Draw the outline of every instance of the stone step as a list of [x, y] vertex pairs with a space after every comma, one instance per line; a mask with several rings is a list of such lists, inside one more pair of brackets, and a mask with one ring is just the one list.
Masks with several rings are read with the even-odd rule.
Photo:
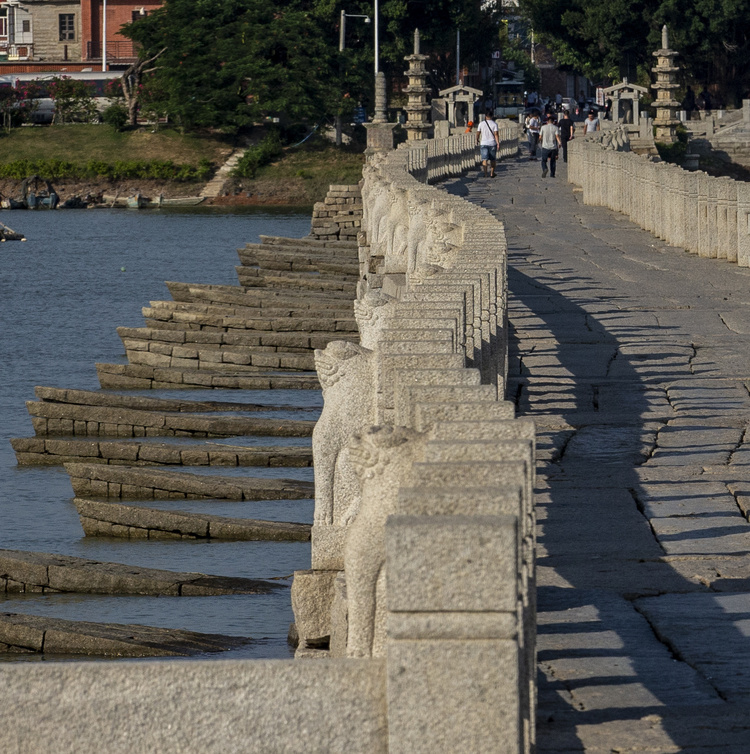
[[284, 237], [264, 235], [260, 235], [262, 245], [285, 246], [303, 246], [312, 248], [345, 249], [357, 249], [357, 241], [323, 240], [315, 239], [309, 236], [298, 239]]
[[314, 494], [314, 483], [288, 479], [268, 479], [249, 477], [227, 477], [192, 474], [141, 467], [75, 463], [69, 463], [64, 465], [69, 474], [75, 495], [86, 498], [111, 497], [127, 499], [195, 499], [250, 500], [270, 500], [311, 498]]
[[270, 308], [287, 307], [311, 309], [310, 311], [345, 308], [351, 304], [352, 296], [344, 293], [335, 291], [321, 292], [292, 289], [245, 288], [240, 286], [200, 285], [167, 281], [166, 285], [175, 301], [206, 303], [222, 305], [259, 306], [266, 306]]
[[245, 330], [267, 332], [301, 332], [316, 333], [321, 332], [358, 334], [357, 327], [353, 314], [353, 308], [336, 310], [330, 309], [314, 312], [309, 309], [289, 310], [266, 309], [262, 307], [235, 307], [186, 302], [165, 301], [161, 302], [151, 302], [151, 306], [141, 308], [148, 326], [163, 329], [195, 329], [222, 332], [241, 331]]
[[27, 401], [27, 406], [37, 436], [52, 435], [124, 437], [169, 436], [221, 437], [245, 435], [300, 437], [311, 436], [315, 422], [310, 420], [285, 420], [256, 417], [228, 416], [142, 410], [119, 406], [113, 407], [58, 403], [43, 401]]
[[312, 239], [315, 243], [301, 242], [306, 239], [285, 239], [289, 242], [283, 244], [257, 243], [247, 242], [239, 250], [255, 251], [267, 255], [283, 255], [288, 254], [305, 256], [324, 257], [343, 260], [349, 259], [357, 259], [359, 247], [358, 242], [345, 239], [343, 243], [339, 242], [337, 246], [331, 246], [327, 243], [321, 244], [319, 239]]
[[226, 369], [214, 369], [192, 370], [172, 368], [158, 368], [144, 365], [96, 363], [96, 369], [100, 386], [105, 389], [132, 389], [136, 390], [153, 389], [237, 389], [241, 390], [302, 389], [320, 390], [320, 384], [316, 372], [290, 372], [282, 373], [265, 370], [239, 372]]
[[243, 402], [215, 401], [196, 401], [184, 399], [173, 399], [155, 398], [136, 395], [43, 386], [37, 386], [34, 391], [38, 399], [47, 402], [116, 408], [116, 407], [150, 411], [187, 413], [192, 414], [206, 412], [246, 412], [280, 410], [287, 410], [293, 408], [287, 405], [268, 405]]
[[179, 344], [143, 341], [126, 342], [126, 356], [130, 364], [146, 365], [158, 368], [174, 368], [192, 370], [209, 369], [213, 370], [252, 371], [264, 370], [293, 371], [311, 371], [315, 368], [313, 354], [308, 350], [304, 352], [282, 351], [272, 348], [203, 344]]
[[229, 541], [310, 541], [311, 524], [223, 517], [206, 514], [197, 514], [180, 511], [170, 511], [76, 498], [74, 500], [85, 535], [159, 540], [170, 539], [213, 539]]
[[[286, 307], [265, 305], [261, 297], [257, 302], [250, 301], [246, 304], [212, 304], [199, 301], [178, 301], [170, 299], [153, 301], [143, 310], [184, 312], [190, 314], [202, 314], [206, 316], [218, 316], [232, 318], [237, 321], [237, 327], [241, 326], [242, 321], [251, 321], [257, 319], [264, 319], [268, 321], [279, 321], [299, 319], [309, 319], [311, 315], [310, 308], [303, 303], [296, 309], [296, 305]], [[328, 309], [325, 313], [324, 317], [347, 320], [353, 318], [353, 305], [351, 301], [344, 301], [339, 309]], [[317, 320], [322, 314], [316, 311], [315, 316]]]
[[241, 467], [307, 467], [312, 465], [312, 450], [308, 447], [285, 446], [249, 447], [214, 443], [178, 444], [115, 440], [52, 439], [41, 437], [13, 438], [9, 441], [14, 449], [18, 465], [57, 465], [78, 461], [116, 465], [158, 466], [163, 465]]
[[265, 269], [270, 269], [294, 271], [321, 271], [345, 274], [358, 274], [359, 268], [359, 258], [356, 252], [346, 256], [331, 254], [317, 254], [299, 250], [280, 251], [274, 248], [264, 248], [259, 245], [252, 248], [248, 246], [237, 250], [241, 264], [248, 266], [259, 266]]
[[319, 273], [299, 272], [281, 272], [267, 271], [254, 267], [236, 266], [235, 269], [241, 286], [248, 288], [296, 289], [303, 291], [342, 293], [346, 293], [353, 299], [356, 294], [357, 279], [354, 275], [346, 276]]
[[108, 624], [65, 620], [39, 616], [11, 613], [0, 613], [0, 652], [16, 654], [79, 655], [113, 657], [147, 657], [192, 656], [229, 650], [247, 644], [250, 639], [214, 634], [205, 634], [179, 629], [167, 629], [138, 625]]
[[355, 336], [351, 333], [322, 332], [313, 335], [303, 332], [279, 332], [258, 330], [252, 331], [241, 331], [233, 330], [228, 332], [182, 329], [117, 327], [117, 332], [127, 350], [150, 350], [149, 344], [163, 343], [185, 345], [193, 344], [220, 347], [242, 347], [255, 352], [275, 352], [306, 353], [316, 349], [324, 349], [331, 340], [353, 340]]
[[313, 262], [302, 264], [261, 260], [246, 256], [236, 268], [237, 273], [247, 275], [255, 273], [257, 277], [262, 278], [269, 288], [272, 284], [281, 285], [276, 281], [281, 281], [292, 287], [299, 281], [306, 282], [310, 280], [320, 279], [328, 281], [355, 282], [359, 279], [359, 262], [345, 265], [339, 263]]
[[172, 596], [212, 596], [230, 594], [268, 594], [285, 587], [285, 584], [274, 581], [207, 575], [201, 573], [177, 572], [99, 561], [63, 555], [16, 550], [0, 549], [0, 593], [19, 593], [32, 594], [57, 592], [97, 594]]

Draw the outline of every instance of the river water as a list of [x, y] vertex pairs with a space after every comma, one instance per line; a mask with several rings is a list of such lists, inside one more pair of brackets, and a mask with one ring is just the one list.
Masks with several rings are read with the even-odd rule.
[[[152, 300], [169, 299], [164, 280], [236, 285], [237, 248], [259, 240], [259, 234], [300, 237], [309, 233], [310, 213], [278, 209], [193, 208], [189, 211], [159, 210], [96, 210], [1, 213], [0, 220], [26, 235], [27, 241], [0, 244], [0, 548], [47, 552], [153, 568], [255, 578], [285, 577], [297, 569], [309, 568], [310, 556], [308, 543], [136, 541], [84, 537], [72, 500], [72, 490], [67, 473], [59, 467], [17, 467], [9, 439], [34, 434], [24, 401], [33, 400], [36, 385], [98, 390], [95, 362], [124, 362], [124, 350], [115, 330], [116, 326], [144, 326], [140, 308]], [[252, 637], [255, 642], [220, 657], [290, 657], [285, 638], [292, 618], [288, 588], [269, 596], [179, 597], [141, 597], [74, 595], [0, 595], [0, 610], [100, 622], [131, 623]], [[261, 403], [293, 407], [283, 415], [315, 420], [323, 402], [319, 391], [144, 391], [149, 395]], [[212, 511], [220, 515], [312, 522], [312, 501], [295, 501], [210, 503]], [[248, 469], [241, 472], [312, 480], [312, 469]], [[199, 501], [151, 502], [151, 506], [196, 511], [205, 510]], [[310, 440], [274, 438], [275, 443], [304, 444]], [[239, 438], [246, 445], [257, 441], [253, 438]], [[208, 473], [238, 473], [233, 469]]]

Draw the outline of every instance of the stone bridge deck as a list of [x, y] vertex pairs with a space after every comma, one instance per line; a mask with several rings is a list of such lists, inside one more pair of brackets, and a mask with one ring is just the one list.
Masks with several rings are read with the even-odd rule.
[[508, 235], [511, 339], [509, 399], [515, 398], [521, 415], [535, 419], [539, 434], [538, 496], [539, 752], [750, 752], [750, 433], [750, 271], [719, 260], [700, 259], [665, 244], [610, 210], [584, 206], [579, 192], [567, 182], [563, 163], [556, 179], [542, 179], [539, 163], [517, 160], [499, 164], [497, 179], [462, 180], [446, 187], [483, 204], [506, 222]]

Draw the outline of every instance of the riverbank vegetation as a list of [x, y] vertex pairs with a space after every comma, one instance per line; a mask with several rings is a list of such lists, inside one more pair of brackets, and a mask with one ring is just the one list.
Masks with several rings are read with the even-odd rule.
[[[197, 194], [216, 169], [224, 163], [236, 145], [236, 138], [214, 133], [187, 135], [169, 128], [157, 130], [142, 129], [119, 132], [105, 125], [81, 125], [17, 128], [2, 139], [0, 158], [0, 194], [14, 196], [21, 181], [32, 175], [52, 181], [57, 188], [66, 187], [65, 194], [121, 191], [125, 194], [138, 191], [148, 195], [162, 193], [166, 196]], [[228, 195], [216, 203], [241, 204], [281, 204], [307, 206], [323, 199], [330, 184], [355, 183], [360, 180], [364, 158], [362, 144], [338, 148], [318, 137], [294, 147], [282, 147], [278, 134], [260, 129], [249, 137], [257, 146], [251, 146], [227, 188]]]
[[168, 130], [154, 133], [147, 130], [118, 132], [106, 126], [78, 124], [74, 125], [15, 129], [3, 139], [0, 157], [0, 179], [20, 181], [32, 175], [51, 181], [107, 181], [140, 180], [183, 183], [202, 185], [231, 152], [232, 146], [225, 138], [191, 136]]
[[253, 170], [244, 175], [236, 174], [225, 203], [236, 203], [281, 204], [309, 206], [324, 198], [331, 184], [356, 184], [361, 180], [364, 157], [362, 147], [355, 146], [339, 148], [320, 139], [297, 148], [285, 148], [265, 163], [255, 165]]
[[166, 128], [155, 131], [149, 128], [119, 132], [105, 125], [76, 124], [65, 126], [37, 127], [13, 129], [1, 142], [0, 164], [24, 160], [57, 161], [84, 164], [89, 161], [112, 162], [114, 157], [136, 161], [170, 161], [176, 165], [190, 165], [197, 166], [202, 158], [215, 165], [223, 164], [233, 148], [233, 140], [220, 135], [210, 134], [206, 135], [186, 134]]

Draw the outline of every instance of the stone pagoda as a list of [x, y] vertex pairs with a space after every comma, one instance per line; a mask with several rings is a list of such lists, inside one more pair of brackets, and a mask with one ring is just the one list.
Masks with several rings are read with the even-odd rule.
[[680, 87], [676, 80], [679, 69], [674, 63], [674, 58], [679, 54], [669, 48], [668, 28], [664, 25], [662, 31], [662, 48], [652, 53], [657, 59], [657, 65], [651, 71], [656, 74], [657, 80], [651, 87], [657, 92], [657, 97], [654, 103], [656, 110], [656, 116], [654, 121], [656, 142], [673, 143], [677, 140], [676, 129], [680, 122], [676, 117], [676, 112], [680, 107], [680, 102], [674, 99], [673, 92]]
[[431, 107], [427, 100], [427, 96], [432, 89], [426, 85], [427, 73], [424, 64], [429, 56], [420, 54], [420, 38], [418, 28], [414, 33], [414, 51], [412, 55], [406, 56], [405, 60], [409, 63], [409, 70], [404, 72], [409, 80], [409, 84], [405, 89], [408, 95], [408, 103], [405, 109], [409, 118], [404, 127], [407, 131], [409, 140], [419, 140], [427, 138], [427, 133], [432, 127], [428, 121], [428, 117]]

